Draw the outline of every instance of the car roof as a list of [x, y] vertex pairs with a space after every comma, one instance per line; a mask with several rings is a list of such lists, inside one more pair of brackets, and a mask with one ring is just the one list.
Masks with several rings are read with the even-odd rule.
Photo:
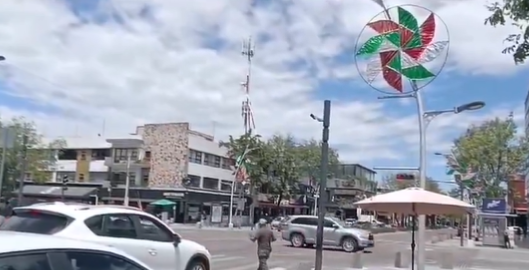
[[124, 252], [110, 247], [89, 242], [87, 242], [60, 237], [48, 235], [28, 233], [9, 231], [0, 231], [0, 238], [2, 243], [10, 243], [7, 245], [0, 245], [0, 254], [3, 253], [34, 250], [53, 249], [79, 249], [110, 252], [129, 257]]
[[18, 207], [14, 208], [14, 211], [21, 210], [39, 210], [53, 212], [62, 214], [71, 217], [75, 219], [81, 219], [83, 220], [97, 215], [110, 214], [136, 214], [149, 216], [153, 216], [137, 208], [117, 205], [94, 205], [75, 203], [72, 204], [59, 202], [52, 202], [48, 203], [40, 203], [32, 205], [22, 207]]

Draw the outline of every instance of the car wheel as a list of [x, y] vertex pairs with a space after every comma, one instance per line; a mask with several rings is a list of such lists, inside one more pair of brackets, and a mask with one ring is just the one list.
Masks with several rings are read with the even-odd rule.
[[193, 260], [193, 261], [189, 263], [186, 269], [187, 270], [207, 270], [205, 263], [199, 260]]
[[291, 234], [290, 241], [293, 247], [298, 247], [296, 248], [303, 247], [305, 241], [303, 235], [302, 235], [298, 233]]
[[359, 250], [358, 244], [356, 240], [357, 239], [355, 239], [351, 237], [347, 237], [342, 240], [342, 249], [347, 252], [355, 252]]

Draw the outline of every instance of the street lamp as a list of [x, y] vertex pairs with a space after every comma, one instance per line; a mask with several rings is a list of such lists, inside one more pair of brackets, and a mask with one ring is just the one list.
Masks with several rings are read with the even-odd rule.
[[324, 100], [323, 118], [318, 117], [313, 114], [309, 115], [312, 119], [323, 124], [322, 139], [322, 149], [320, 171], [319, 197], [318, 214], [318, 219], [316, 241], [316, 247], [315, 270], [322, 270], [323, 250], [323, 227], [325, 216], [325, 203], [327, 202], [327, 198], [324, 196], [326, 191], [327, 177], [328, 166], [329, 146], [328, 142], [329, 138], [330, 117], [331, 107], [331, 100]]
[[233, 211], [234, 199], [235, 187], [237, 183], [237, 176], [239, 173], [241, 166], [242, 168], [242, 163], [245, 159], [247, 154], [254, 150], [258, 149], [256, 148], [249, 148], [251, 149], [246, 149], [245, 151], [240, 158], [241, 159], [241, 163], [240, 164], [236, 164], [237, 166], [235, 169], [234, 175], [234, 179], [231, 185], [230, 197], [229, 210], [228, 225], [229, 229], [233, 229]]

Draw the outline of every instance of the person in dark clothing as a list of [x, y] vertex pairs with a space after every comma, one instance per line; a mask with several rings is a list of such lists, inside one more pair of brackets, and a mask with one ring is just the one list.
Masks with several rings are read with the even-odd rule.
[[276, 241], [274, 233], [267, 225], [267, 221], [264, 219], [260, 219], [258, 223], [258, 228], [255, 233], [251, 237], [251, 241], [257, 241], [257, 252], [259, 263], [258, 270], [268, 270], [267, 260], [268, 260], [272, 251], [271, 244], [272, 242]]
[[0, 203], [0, 216], [2, 216], [6, 218], [12, 216], [13, 210], [13, 209], [10, 204], [9, 201], [5, 200], [3, 200], [3, 203]]

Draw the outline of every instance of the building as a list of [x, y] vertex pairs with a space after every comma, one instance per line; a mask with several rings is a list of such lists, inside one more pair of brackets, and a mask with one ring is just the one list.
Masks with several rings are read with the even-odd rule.
[[[210, 214], [212, 205], [223, 205], [221, 223], [227, 223], [231, 189], [234, 178], [232, 167], [234, 161], [227, 156], [228, 149], [219, 145], [212, 136], [191, 130], [188, 123], [165, 123], [163, 124], [148, 124], [137, 127], [135, 133], [128, 136], [113, 138], [98, 137], [93, 139], [79, 138], [67, 138], [67, 146], [63, 149], [56, 149], [55, 154], [57, 161], [50, 169], [50, 177], [55, 183], [67, 175], [71, 183], [98, 183], [102, 186], [97, 198], [99, 202], [119, 203], [124, 200], [127, 175], [130, 186], [129, 192], [130, 204], [145, 207], [151, 202], [164, 198], [172, 200], [176, 202], [172, 215], [179, 221], [194, 221], [202, 211]], [[246, 208], [253, 201], [249, 198], [244, 200]], [[39, 193], [32, 187], [33, 196]], [[72, 197], [67, 192], [66, 197]]]
[[[213, 136], [190, 130], [188, 123], [172, 123], [168, 124], [150, 124], [138, 127], [135, 134], [128, 138], [107, 139], [111, 149], [111, 155], [105, 159], [105, 165], [109, 167], [108, 179], [115, 185], [125, 184], [128, 171], [131, 186], [155, 187], [160, 188], [164, 187], [173, 188], [186, 186], [192, 188], [229, 192], [234, 178], [232, 168], [233, 161], [227, 155], [228, 148], [219, 146], [219, 143], [214, 141]], [[130, 157], [131, 162], [127, 162]]]
[[95, 182], [107, 180], [108, 168], [105, 164], [105, 158], [111, 155], [110, 144], [106, 142], [103, 138], [96, 137], [94, 138], [67, 138], [67, 147], [63, 149], [56, 149], [54, 152], [54, 156], [56, 160], [55, 164], [49, 167], [50, 177], [53, 182], [59, 181], [64, 177], [68, 177], [69, 181], [74, 182]]

